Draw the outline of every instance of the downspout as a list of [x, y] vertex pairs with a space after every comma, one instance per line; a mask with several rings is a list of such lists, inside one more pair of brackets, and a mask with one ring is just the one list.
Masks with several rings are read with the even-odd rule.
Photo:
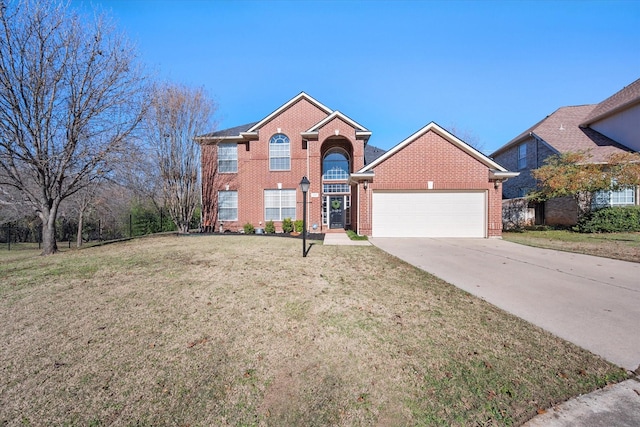
[[[303, 142], [306, 141], [306, 153], [307, 157], [306, 162], [306, 175], [309, 179], [310, 169], [309, 146], [309, 140], [304, 140], [303, 138]], [[308, 210], [307, 208], [305, 222], [306, 220], [307, 230], [304, 230], [305, 234], [308, 230], [308, 228], [310, 223], [310, 216], [311, 206], [310, 205]], [[311, 204], [311, 200], [309, 200], [309, 204]], [[310, 189], [310, 193], [311, 191], [311, 187]], [[310, 199], [312, 198], [311, 196]]]
[[360, 214], [361, 210], [360, 207], [361, 203], [360, 194], [360, 186], [358, 182], [357, 189], [357, 198], [358, 202], [357, 219], [357, 228], [356, 232], [359, 236], [360, 234], [360, 229], [361, 225], [360, 220]]

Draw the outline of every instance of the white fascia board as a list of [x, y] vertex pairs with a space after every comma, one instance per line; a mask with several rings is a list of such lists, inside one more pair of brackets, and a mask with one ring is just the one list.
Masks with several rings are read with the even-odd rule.
[[497, 170], [506, 172], [506, 169], [488, 157], [455, 136], [438, 125], [434, 122], [431, 122], [398, 144], [383, 155], [371, 163], [360, 170], [359, 172], [364, 172], [372, 169], [377, 165], [383, 162], [408, 145], [429, 131], [433, 131], [468, 154], [480, 161], [489, 167]]
[[239, 134], [243, 139], [248, 140], [256, 140], [259, 138], [258, 133], [259, 132], [242, 132]]
[[339, 111], [336, 110], [328, 116], [310, 128], [307, 132], [311, 132], [316, 131], [335, 118], [339, 118], [351, 126], [356, 129], [356, 133], [359, 131], [364, 132], [368, 132], [371, 134], [367, 129]]
[[349, 182], [350, 184], [357, 183], [364, 181], [374, 182], [373, 181], [375, 175], [374, 171], [368, 171], [363, 173], [359, 172], [351, 173], [350, 176]]
[[212, 136], [200, 136], [193, 139], [200, 144], [208, 144], [206, 145], [217, 144], [223, 142], [236, 142], [244, 140], [242, 137], [231, 135], [233, 136], [220, 136], [216, 137]]
[[302, 99], [305, 99], [329, 115], [332, 111], [332, 110], [304, 92], [301, 92], [300, 94], [293, 98], [260, 121], [248, 130], [248, 132], [254, 132], [265, 124], [297, 102]]
[[361, 139], [368, 139], [371, 137], [372, 133], [371, 131], [356, 131], [356, 138]]
[[489, 172], [489, 179], [496, 180], [507, 180], [507, 179], [516, 177], [520, 175], [520, 172], [503, 171], [491, 170]]
[[318, 138], [318, 132], [312, 132], [306, 131], [308, 132], [302, 132], [300, 133], [303, 139], [312, 140], [317, 140]]

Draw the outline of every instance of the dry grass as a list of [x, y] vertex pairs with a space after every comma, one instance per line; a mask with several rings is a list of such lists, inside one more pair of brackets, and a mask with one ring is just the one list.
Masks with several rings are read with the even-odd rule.
[[44, 258], [27, 251], [0, 252], [0, 425], [165, 425], [188, 426], [229, 425], [517, 425], [535, 415], [537, 410], [628, 376], [623, 370], [371, 247], [314, 246], [306, 259], [300, 256], [300, 240], [256, 236], [199, 236], [150, 238], [61, 254]]
[[519, 232], [503, 232], [503, 238], [510, 241], [531, 246], [585, 254], [633, 262], [640, 262], [640, 233], [579, 233], [566, 230], [528, 230]]

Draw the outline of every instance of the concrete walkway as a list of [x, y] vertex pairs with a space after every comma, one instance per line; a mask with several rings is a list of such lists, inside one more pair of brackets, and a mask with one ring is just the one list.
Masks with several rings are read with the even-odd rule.
[[[525, 246], [497, 239], [425, 239], [375, 238], [370, 241], [383, 250], [458, 287], [588, 350], [622, 367], [640, 374], [640, 264]], [[621, 383], [569, 401], [526, 423], [526, 427], [611, 426], [640, 426], [640, 376]]]
[[323, 245], [335, 245], [358, 246], [369, 246], [372, 244], [367, 240], [352, 240], [348, 237], [346, 233], [327, 233], [324, 237]]

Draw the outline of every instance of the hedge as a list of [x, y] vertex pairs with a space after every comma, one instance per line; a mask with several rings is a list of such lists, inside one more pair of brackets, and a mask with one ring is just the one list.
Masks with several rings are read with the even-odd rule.
[[622, 207], [609, 207], [596, 210], [588, 213], [582, 216], [575, 227], [576, 231], [584, 233], [630, 232], [636, 232], [640, 231], [640, 206], [626, 206]]

